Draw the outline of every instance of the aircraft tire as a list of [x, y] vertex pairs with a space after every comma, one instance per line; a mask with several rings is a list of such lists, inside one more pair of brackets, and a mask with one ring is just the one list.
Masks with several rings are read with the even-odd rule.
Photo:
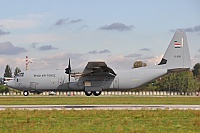
[[29, 94], [29, 92], [28, 91], [24, 91], [23, 94], [24, 96], [28, 96]]
[[97, 96], [101, 95], [101, 91], [95, 91], [92, 93], [96, 96]]
[[85, 91], [85, 95], [87, 96], [91, 96], [92, 94], [92, 92], [89, 92]]

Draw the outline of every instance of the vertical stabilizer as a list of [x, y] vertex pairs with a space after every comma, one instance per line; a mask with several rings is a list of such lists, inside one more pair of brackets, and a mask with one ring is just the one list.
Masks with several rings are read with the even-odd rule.
[[186, 34], [182, 31], [176, 31], [176, 32], [173, 37], [161, 61], [158, 65], [162, 65], [165, 68], [170, 69], [174, 69], [187, 68], [191, 68], [191, 61], [189, 51], [187, 39]]

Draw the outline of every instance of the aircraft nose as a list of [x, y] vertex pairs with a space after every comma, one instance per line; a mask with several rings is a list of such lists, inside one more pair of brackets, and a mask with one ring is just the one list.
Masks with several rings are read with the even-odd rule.
[[11, 87], [15, 87], [15, 83], [14, 80], [11, 80], [7, 82], [6, 85], [6, 86]]

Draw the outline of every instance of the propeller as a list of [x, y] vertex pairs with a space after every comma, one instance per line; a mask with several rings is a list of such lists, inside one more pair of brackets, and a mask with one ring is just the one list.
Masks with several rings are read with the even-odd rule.
[[69, 82], [70, 82], [71, 71], [71, 67], [70, 58], [69, 59], [68, 68], [65, 69], [65, 73], [68, 74]]

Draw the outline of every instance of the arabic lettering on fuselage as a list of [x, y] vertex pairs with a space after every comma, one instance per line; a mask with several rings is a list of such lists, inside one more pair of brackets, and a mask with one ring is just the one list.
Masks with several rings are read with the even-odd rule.
[[56, 77], [56, 74], [35, 74], [32, 76], [37, 77]]

